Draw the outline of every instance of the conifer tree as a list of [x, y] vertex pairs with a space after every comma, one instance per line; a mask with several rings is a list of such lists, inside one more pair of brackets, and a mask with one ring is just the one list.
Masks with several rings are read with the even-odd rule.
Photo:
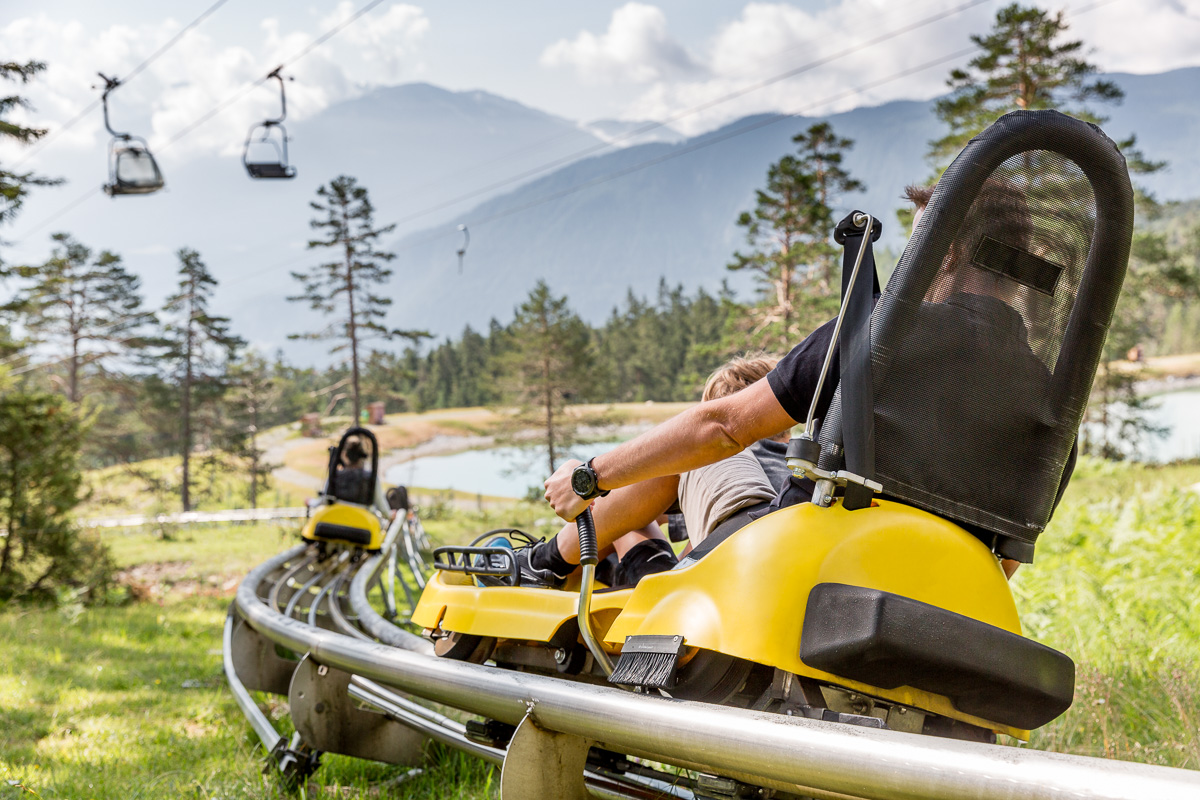
[[223, 448], [241, 467], [247, 478], [248, 499], [251, 508], [258, 508], [259, 491], [269, 488], [270, 474], [275, 465], [265, 462], [266, 451], [259, 447], [259, 434], [275, 410], [280, 398], [280, 390], [266, 360], [256, 352], [250, 351], [233, 363], [228, 372], [229, 392], [225, 400], [229, 420]]
[[[1009, 111], [1055, 109], [1099, 125], [1106, 120], [1093, 108], [1095, 103], [1120, 104], [1125, 94], [1115, 83], [1096, 77], [1099, 67], [1088, 61], [1084, 42], [1065, 38], [1069, 27], [1063, 11], [1055, 13], [1014, 3], [998, 10], [991, 32], [970, 37], [982, 50], [964, 69], [953, 69], [947, 83], [952, 93], [935, 104], [935, 113], [949, 127], [946, 135], [930, 144], [929, 161], [936, 167], [935, 181], [972, 137]], [[1113, 368], [1112, 362], [1150, 333], [1146, 323], [1150, 308], [1162, 298], [1196, 296], [1196, 279], [1175, 268], [1165, 252], [1156, 253], [1144, 237], [1136, 246], [1123, 293], [1111, 326], [1089, 416], [1101, 428], [1100, 441], [1084, 441], [1085, 448], [1112, 459], [1130, 454], [1114, 442], [1118, 438], [1133, 444], [1163, 433], [1147, 418], [1151, 406], [1135, 392], [1141, 365], [1131, 370]], [[1118, 143], [1132, 174], [1150, 174], [1163, 168], [1166, 163], [1149, 160], [1136, 146], [1135, 136]], [[1145, 188], [1134, 185], [1140, 209], [1152, 215], [1157, 212], [1157, 204]], [[904, 208], [898, 214], [904, 226], [911, 224], [912, 211]]]
[[81, 535], [70, 517], [81, 496], [82, 479], [77, 460], [87, 428], [59, 396], [34, 392], [11, 392], [0, 394], [0, 580], [0, 601], [21, 596], [52, 597], [55, 587], [76, 587], [93, 590], [104, 588], [114, 568], [101, 541]]
[[56, 353], [65, 353], [65, 394], [71, 402], [79, 402], [82, 396], [85, 366], [103, 372], [104, 361], [133, 354], [148, 343], [145, 326], [154, 321], [154, 314], [143, 309], [139, 278], [125, 270], [120, 256], [105, 249], [97, 254], [65, 233], [56, 233], [51, 238], [56, 244], [50, 258], [41, 265], [16, 267], [12, 272], [26, 281], [18, 298], [1, 308], [22, 312], [26, 328], [35, 342], [52, 346]]
[[[11, 222], [19, 213], [31, 186], [50, 186], [60, 184], [62, 180], [39, 176], [30, 171], [20, 172], [0, 165], [0, 224]], [[12, 111], [19, 108], [30, 109], [31, 105], [26, 99], [16, 94], [0, 96], [0, 137], [27, 145], [32, 144], [47, 134], [47, 129], [25, 126], [8, 118]], [[0, 61], [0, 80], [27, 84], [46, 68], [45, 62], [33, 61], [22, 63]]]
[[182, 456], [182, 472], [180, 490], [182, 507], [185, 512], [191, 510], [191, 490], [190, 458], [194, 444], [194, 423], [196, 407], [221, 395], [227, 389], [224, 377], [226, 364], [243, 344], [243, 340], [229, 332], [229, 318], [215, 315], [209, 311], [209, 304], [217, 283], [195, 250], [184, 248], [177, 253], [180, 262], [178, 290], [167, 299], [164, 307], [163, 350], [158, 359], [178, 388], [179, 413], [181, 422], [180, 449]]
[[564, 412], [566, 401], [578, 392], [580, 386], [586, 384], [591, 361], [589, 328], [568, 306], [566, 297], [554, 297], [546, 283], [540, 279], [525, 301], [516, 309], [516, 317], [511, 327], [513, 348], [506, 356], [509, 397], [519, 408], [515, 424], [520, 428], [538, 429], [538, 444], [544, 446], [547, 458], [547, 475], [552, 474], [575, 440], [575, 425]]
[[[832, 208], [844, 193], [865, 188], [842, 167], [844, 152], [852, 146], [852, 140], [838, 137], [828, 123], [818, 123], [793, 138], [798, 152], [786, 155], [768, 169], [766, 188], [757, 191], [755, 211], [742, 213], [736, 223], [745, 230], [749, 253], [735, 252], [729, 270], [752, 270], [763, 291], [763, 301], [756, 311], [756, 334], [762, 334], [757, 345], [781, 350], [798, 341], [815, 320], [828, 314], [832, 289], [837, 255], [830, 241], [834, 222]], [[804, 303], [799, 302], [804, 289]]]
[[320, 215], [310, 221], [310, 226], [324, 237], [309, 241], [308, 248], [333, 248], [337, 259], [292, 274], [303, 286], [302, 293], [287, 300], [307, 302], [314, 309], [326, 315], [337, 315], [337, 320], [318, 332], [289, 335], [291, 339], [336, 340], [332, 353], [349, 352], [354, 421], [358, 424], [361, 414], [360, 369], [364, 340], [374, 337], [388, 339], [402, 337], [417, 341], [429, 335], [425, 332], [391, 329], [385, 325], [386, 311], [392, 299], [376, 292], [393, 273], [385, 264], [395, 258], [394, 254], [380, 249], [380, 238], [394, 230], [395, 224], [376, 228], [373, 208], [366, 189], [350, 176], [340, 176], [317, 190], [318, 200], [309, 204]]
[[1123, 99], [1123, 91], [1113, 82], [1096, 78], [1097, 67], [1086, 60], [1086, 51], [1082, 40], [1063, 41], [1068, 26], [1063, 10], [1055, 13], [1014, 3], [998, 10], [992, 31], [984, 35], [972, 35], [970, 40], [981, 48], [981, 53], [969, 62], [966, 69], [953, 69], [947, 82], [952, 94], [936, 102], [935, 113], [950, 128], [946, 135], [930, 144], [929, 158], [940, 174], [971, 138], [1008, 111], [1055, 109], [1095, 123], [1103, 121], [1088, 104], [1093, 102], [1118, 103]]

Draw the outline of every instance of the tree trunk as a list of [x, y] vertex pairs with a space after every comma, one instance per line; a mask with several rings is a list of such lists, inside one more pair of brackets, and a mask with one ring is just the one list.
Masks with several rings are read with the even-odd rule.
[[259, 457], [257, 447], [258, 411], [257, 403], [255, 403], [252, 409], [252, 427], [250, 441], [251, 467], [250, 476], [251, 480], [250, 487], [250, 503], [252, 510], [257, 508], [257, 487], [259, 476]]
[[69, 370], [68, 398], [72, 404], [79, 402], [78, 382], [79, 362], [79, 336], [76, 334], [72, 334], [72, 352]]
[[181, 501], [183, 512], [191, 511], [190, 496], [190, 454], [192, 443], [190, 396], [193, 377], [193, 361], [195, 282], [194, 276], [189, 287], [190, 295], [188, 301], [188, 317], [186, 329], [185, 370], [182, 400], [183, 443], [182, 452]]
[[358, 425], [361, 417], [360, 377], [353, 275], [353, 253], [350, 240], [349, 220], [343, 207], [343, 223], [346, 266], [346, 285], [349, 311], [348, 328], [351, 350], [353, 397], [353, 416], [352, 425]]
[[11, 453], [10, 488], [8, 499], [9, 503], [9, 509], [7, 531], [3, 550], [0, 554], [0, 576], [7, 574], [9, 570], [11, 548], [14, 541], [18, 537], [17, 524], [14, 512], [18, 505], [18, 494], [20, 485], [19, 476], [19, 464], [15, 452]]

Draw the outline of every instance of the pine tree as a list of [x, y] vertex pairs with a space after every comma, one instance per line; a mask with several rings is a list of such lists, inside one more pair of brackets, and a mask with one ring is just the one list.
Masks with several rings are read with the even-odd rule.
[[258, 508], [259, 491], [269, 488], [269, 475], [275, 466], [264, 461], [266, 451], [260, 448], [258, 436], [275, 411], [282, 395], [267, 360], [251, 350], [230, 366], [228, 374], [229, 393], [225, 399], [228, 421], [223, 449], [241, 468], [247, 479], [247, 496], [251, 508]]
[[1113, 82], [1095, 78], [1097, 67], [1085, 59], [1086, 53], [1082, 40], [1062, 41], [1069, 26], [1062, 11], [1052, 14], [1036, 7], [1026, 7], [1014, 3], [998, 10], [993, 29], [986, 35], [971, 35], [971, 40], [983, 51], [969, 62], [966, 69], [954, 69], [947, 82], [952, 94], [936, 102], [935, 113], [950, 129], [944, 137], [931, 143], [929, 157], [940, 173], [972, 138], [1005, 113], [1015, 110], [1056, 109], [1097, 124], [1103, 120], [1087, 105], [1092, 102], [1119, 103], [1123, 98], [1123, 91]]
[[508, 398], [519, 407], [514, 423], [519, 429], [534, 428], [538, 430], [538, 444], [545, 447], [548, 475], [553, 473], [575, 439], [575, 426], [563, 410], [567, 400], [577, 394], [580, 386], [586, 384], [592, 360], [589, 328], [568, 306], [566, 297], [554, 297], [546, 283], [539, 280], [524, 303], [518, 308], [511, 328], [513, 348], [507, 355]]
[[0, 579], [0, 601], [21, 596], [51, 598], [56, 587], [74, 587], [95, 592], [107, 584], [114, 567], [101, 541], [80, 535], [70, 517], [81, 496], [82, 478], [78, 465], [78, 456], [87, 428], [59, 396], [43, 393], [10, 392], [0, 395]]
[[58, 353], [65, 353], [65, 393], [70, 402], [79, 402], [83, 394], [84, 368], [102, 372], [106, 361], [133, 354], [148, 343], [144, 327], [154, 321], [154, 314], [143, 309], [139, 278], [124, 269], [120, 256], [106, 250], [96, 254], [64, 232], [51, 236], [56, 245], [50, 257], [43, 265], [18, 267], [12, 272], [27, 281], [16, 300], [0, 308], [22, 312], [26, 328], [36, 342], [49, 345]]
[[181, 423], [180, 450], [182, 457], [182, 471], [180, 493], [183, 511], [191, 510], [191, 487], [190, 458], [194, 443], [195, 408], [218, 397], [227, 389], [224, 379], [225, 365], [245, 342], [229, 332], [229, 318], [210, 314], [209, 304], [217, 282], [210, 274], [196, 251], [184, 247], [176, 253], [180, 261], [178, 291], [166, 299], [163, 313], [166, 320], [163, 339], [164, 350], [158, 358], [178, 387], [179, 411]]
[[769, 349], [784, 349], [795, 343], [817, 321], [830, 313], [837, 254], [830, 241], [834, 222], [832, 207], [845, 192], [861, 190], [865, 187], [842, 167], [844, 153], [854, 142], [836, 135], [829, 123], [818, 123], [793, 138], [798, 153], [786, 155], [768, 169], [766, 188], [756, 192], [756, 209], [741, 214], [736, 223], [745, 230], [749, 253], [735, 252], [728, 269], [735, 271], [750, 269], [763, 289], [763, 301], [756, 311], [756, 334], [761, 334], [758, 344]]
[[312, 209], [322, 215], [310, 221], [310, 226], [325, 236], [308, 242], [308, 248], [335, 248], [338, 258], [291, 275], [303, 285], [303, 293], [287, 300], [304, 302], [326, 315], [338, 314], [338, 320], [319, 332], [290, 335], [291, 339], [334, 340], [339, 342], [330, 352], [349, 351], [354, 420], [357, 425], [362, 409], [360, 378], [361, 350], [364, 340], [374, 337], [388, 339], [403, 337], [416, 341], [428, 336], [427, 332], [389, 329], [384, 323], [391, 298], [375, 293], [375, 288], [384, 284], [393, 272], [384, 265], [394, 258], [394, 254], [379, 249], [380, 238], [394, 230], [395, 225], [375, 227], [374, 210], [365, 187], [359, 186], [354, 177], [340, 176], [317, 190], [319, 200], [309, 203]]
[[[19, 214], [30, 187], [59, 185], [61, 180], [36, 175], [32, 172], [17, 172], [0, 165], [0, 224], [10, 222]], [[46, 135], [47, 129], [24, 126], [7, 118], [12, 111], [19, 108], [28, 109], [32, 107], [27, 100], [16, 94], [0, 96], [0, 137], [29, 145]], [[46, 68], [45, 62], [30, 61], [25, 63], [0, 62], [0, 80], [27, 84]]]

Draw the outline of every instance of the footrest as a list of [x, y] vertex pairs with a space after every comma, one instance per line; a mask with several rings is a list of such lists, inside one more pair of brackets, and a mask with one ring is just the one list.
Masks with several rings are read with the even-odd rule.
[[433, 550], [433, 567], [438, 570], [461, 573], [472, 576], [512, 578], [512, 586], [518, 585], [518, 569], [513, 549], [507, 547], [443, 546]]
[[904, 685], [947, 696], [958, 710], [992, 721], [1027, 730], [1042, 726], [1064, 712], [1073, 703], [1074, 665], [1068, 656], [1021, 636], [950, 611], [895, 594], [849, 585], [822, 583], [813, 588], [808, 600], [801, 638], [800, 657], [808, 666], [888, 690]]

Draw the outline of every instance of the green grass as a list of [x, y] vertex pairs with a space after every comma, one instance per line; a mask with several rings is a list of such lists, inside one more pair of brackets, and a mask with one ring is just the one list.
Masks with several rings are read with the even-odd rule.
[[1083, 459], [1055, 520], [1039, 541], [1037, 563], [1021, 569], [1012, 583], [1027, 634], [1072, 656], [1077, 664], [1076, 701], [1063, 717], [1034, 734], [1031, 744], [1040, 748], [1200, 769], [1200, 672], [1200, 610], [1194, 602], [1200, 582], [1200, 495], [1187, 488], [1200, 479], [1200, 466], [1134, 467]]
[[[141, 566], [134, 579], [150, 585], [143, 601], [115, 607], [7, 607], [0, 615], [0, 800], [30, 796], [11, 781], [46, 798], [281, 798], [287, 796], [274, 775], [263, 776], [264, 754], [226, 689], [221, 666], [221, 630], [233, 586], [248, 569], [295, 542], [293, 526], [261, 525], [183, 528], [168, 542], [144, 531], [103, 534], [122, 568]], [[1029, 635], [1072, 656], [1078, 667], [1076, 703], [1062, 718], [1034, 733], [1032, 747], [1193, 768], [1200, 767], [1200, 615], [1193, 602], [1200, 579], [1200, 497], [1186, 488], [1200, 480], [1200, 465], [1147, 468], [1083, 460], [1053, 525], [1039, 541], [1037, 564], [1020, 569], [1012, 585]], [[435, 748], [423, 774], [392, 786], [406, 769], [328, 755], [302, 796], [361, 798], [453, 798], [479, 800], [497, 796], [497, 773], [476, 760]], [[486, 512], [437, 509], [425, 524], [438, 541], [464, 541], [489, 528], [516, 526], [542, 536], [558, 528], [543, 506], [515, 504]], [[280, 698], [258, 696], [283, 733], [289, 727]]]
[[[45, 798], [87, 798], [121, 800], [160, 798], [269, 798], [289, 796], [274, 774], [263, 776], [264, 753], [226, 688], [221, 657], [222, 628], [233, 588], [225, 584], [295, 541], [293, 530], [284, 539], [275, 525], [193, 529], [173, 541], [161, 541], [146, 533], [107, 534], [117, 561], [124, 566], [157, 562], [184, 567], [163, 578], [162, 571], [147, 570], [149, 580], [165, 579], [161, 600], [114, 607], [78, 608], [10, 607], [0, 611], [0, 641], [5, 642], [0, 660], [0, 798], [33, 797], [18, 786]], [[489, 766], [459, 754], [434, 748], [423, 774], [385, 790], [383, 797], [481, 799], [495, 796], [496, 779]], [[408, 769], [327, 754], [305, 793], [310, 797], [377, 798], [382, 786], [404, 775]], [[283, 733], [291, 732], [281, 698], [257, 695]]]

